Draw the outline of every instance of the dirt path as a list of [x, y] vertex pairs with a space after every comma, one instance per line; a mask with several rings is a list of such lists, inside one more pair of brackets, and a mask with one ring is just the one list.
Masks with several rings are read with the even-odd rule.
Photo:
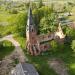
[[13, 64], [14, 60], [14, 59], [18, 59], [20, 63], [21, 62], [24, 62], [28, 60], [26, 56], [25, 58], [25, 56], [22, 49], [21, 48], [19, 43], [15, 40], [14, 41], [13, 35], [10, 35], [6, 36], [0, 39], [0, 42], [4, 40], [8, 40], [8, 41], [12, 42], [15, 47], [15, 49], [11, 54], [7, 56], [1, 61], [0, 62], [0, 75], [8, 75], [8, 72], [12, 69], [15, 64]]
[[69, 75], [67, 69], [62, 60], [58, 59], [55, 58], [55, 59], [50, 60], [48, 63], [50, 67], [51, 68], [59, 75]]

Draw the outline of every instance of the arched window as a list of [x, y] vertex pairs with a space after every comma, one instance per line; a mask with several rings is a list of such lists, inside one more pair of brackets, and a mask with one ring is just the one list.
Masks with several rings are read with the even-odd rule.
[[47, 47], [47, 45], [44, 45], [44, 49], [48, 48]]
[[34, 32], [33, 28], [32, 31], [33, 32]]
[[52, 35], [48, 35], [48, 38], [52, 37], [50, 36]]
[[34, 39], [34, 37], [31, 38]]

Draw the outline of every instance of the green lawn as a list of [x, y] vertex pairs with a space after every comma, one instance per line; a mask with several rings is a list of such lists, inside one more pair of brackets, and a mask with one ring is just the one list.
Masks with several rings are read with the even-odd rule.
[[5, 40], [5, 41], [0, 42], [0, 60], [1, 60], [6, 56], [10, 54], [11, 54], [11, 53], [14, 49], [14, 47], [12, 43], [8, 41]]

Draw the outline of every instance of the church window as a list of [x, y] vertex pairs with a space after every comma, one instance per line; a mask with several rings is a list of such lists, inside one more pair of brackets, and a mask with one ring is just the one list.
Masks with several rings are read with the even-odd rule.
[[34, 43], [36, 43], [36, 40], [34, 40]]
[[45, 45], [44, 48], [45, 49], [48, 47]]
[[32, 28], [32, 33], [34, 31]]
[[34, 39], [34, 37], [31, 38]]
[[44, 39], [44, 36], [41, 38]]
[[52, 35], [48, 35], [48, 38], [52, 37], [50, 36]]

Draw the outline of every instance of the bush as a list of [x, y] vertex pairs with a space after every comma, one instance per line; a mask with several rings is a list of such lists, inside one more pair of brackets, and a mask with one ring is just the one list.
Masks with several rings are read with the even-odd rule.
[[12, 43], [8, 41], [5, 40], [5, 41], [0, 42], [0, 60], [4, 58], [5, 56], [10, 54], [14, 49], [14, 47]]
[[15, 9], [12, 10], [8, 12], [12, 14], [17, 14], [19, 12]]
[[50, 41], [51, 49], [55, 51], [57, 50], [58, 46], [57, 42], [55, 40], [51, 40], [53, 41]]
[[25, 37], [26, 30], [27, 20], [27, 13], [21, 13], [19, 14], [18, 14], [15, 20], [14, 27], [15, 31], [13, 32], [18, 33], [20, 34], [20, 35]]
[[3, 46], [3, 47], [12, 46], [14, 45], [10, 42], [6, 40], [2, 42]]
[[26, 38], [25, 37], [21, 37], [19, 34], [15, 34], [14, 37], [14, 39], [18, 41], [20, 44], [23, 50], [24, 49], [26, 48]]
[[75, 29], [71, 28], [72, 27], [67, 27], [66, 30], [66, 35], [71, 37], [73, 40], [75, 37]]
[[[54, 11], [52, 7], [42, 6], [41, 8], [35, 9], [33, 11], [34, 21], [36, 25], [39, 29], [38, 28], [38, 32], [39, 34], [41, 30], [41, 33], [45, 33], [43, 32], [47, 30], [47, 29], [52, 31], [56, 29], [55, 28], [56, 22], [53, 22], [56, 20], [57, 16], [58, 15], [53, 13]], [[43, 13], [42, 14], [42, 12], [43, 12]], [[43, 30], [42, 31], [42, 29], [43, 29]]]
[[74, 53], [75, 51], [75, 40], [73, 40], [71, 46], [71, 47], [73, 50]]

